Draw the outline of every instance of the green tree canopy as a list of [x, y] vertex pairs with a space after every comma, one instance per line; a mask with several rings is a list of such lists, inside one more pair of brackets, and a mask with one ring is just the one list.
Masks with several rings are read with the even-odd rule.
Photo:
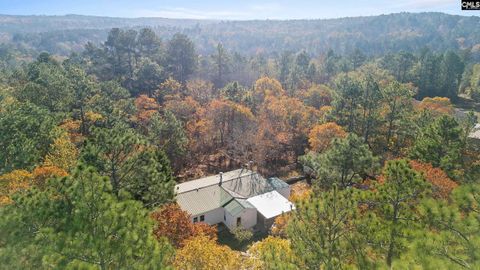
[[80, 166], [72, 176], [50, 180], [44, 192], [32, 189], [13, 198], [14, 203], [0, 209], [1, 216], [0, 225], [0, 259], [4, 268], [11, 269], [151, 269], [165, 268], [172, 251], [167, 241], [157, 242], [152, 233], [153, 225], [146, 212], [139, 203], [131, 200], [121, 201], [111, 194], [112, 188], [107, 177], [100, 177], [94, 169]]

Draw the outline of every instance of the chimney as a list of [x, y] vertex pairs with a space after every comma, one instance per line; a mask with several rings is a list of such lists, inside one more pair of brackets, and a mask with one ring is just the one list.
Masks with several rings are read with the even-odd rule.
[[223, 178], [223, 174], [221, 171], [219, 174], [220, 179], [219, 182], [219, 186], [223, 185], [222, 184]]

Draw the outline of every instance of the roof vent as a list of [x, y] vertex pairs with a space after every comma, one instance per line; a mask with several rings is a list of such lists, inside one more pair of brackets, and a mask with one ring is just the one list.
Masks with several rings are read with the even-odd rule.
[[220, 179], [219, 182], [219, 186], [223, 185], [222, 184], [223, 178], [223, 174], [221, 171], [219, 174]]

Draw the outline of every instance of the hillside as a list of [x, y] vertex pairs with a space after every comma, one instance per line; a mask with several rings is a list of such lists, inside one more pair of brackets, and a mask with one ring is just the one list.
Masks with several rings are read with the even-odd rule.
[[24, 50], [43, 51], [66, 55], [73, 51], [79, 51], [86, 42], [100, 43], [105, 40], [108, 30], [115, 27], [136, 29], [144, 27], [153, 28], [163, 39], [167, 39], [177, 32], [184, 32], [194, 41], [200, 53], [205, 54], [211, 53], [218, 42], [222, 42], [227, 49], [251, 55], [261, 53], [273, 54], [288, 50], [295, 51], [303, 49], [315, 55], [323, 53], [332, 48], [341, 54], [359, 48], [369, 55], [377, 55], [401, 50], [414, 51], [427, 47], [435, 51], [451, 49], [480, 48], [480, 17], [473, 16], [469, 17], [436, 13], [397, 13], [388, 15], [334, 19], [302, 20], [231, 21], [219, 21], [153, 18], [116, 18], [72, 15], [60, 16], [14, 16], [0, 15], [0, 40]]

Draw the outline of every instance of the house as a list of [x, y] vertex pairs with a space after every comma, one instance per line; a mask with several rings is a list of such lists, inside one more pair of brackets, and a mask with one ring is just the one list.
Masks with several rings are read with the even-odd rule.
[[176, 185], [176, 196], [177, 202], [183, 210], [190, 214], [193, 222], [204, 222], [211, 225], [223, 223], [230, 229], [238, 227], [255, 230], [268, 230], [273, 223], [275, 217], [282, 214], [294, 210], [294, 205], [287, 199], [290, 195], [290, 186], [278, 178], [274, 177], [266, 179], [257, 173], [253, 171], [245, 169], [236, 170], [207, 177], [183, 183]]

